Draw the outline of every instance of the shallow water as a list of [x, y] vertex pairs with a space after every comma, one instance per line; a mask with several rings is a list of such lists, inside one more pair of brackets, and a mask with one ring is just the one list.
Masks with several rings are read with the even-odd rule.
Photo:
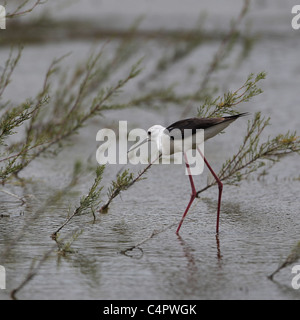
[[[300, 299], [300, 291], [292, 288], [291, 266], [285, 268], [271, 281], [267, 278], [287, 256], [299, 239], [300, 183], [298, 178], [300, 169], [299, 156], [289, 156], [273, 167], [268, 175], [259, 180], [254, 176], [237, 187], [224, 185], [219, 236], [215, 235], [217, 188], [211, 188], [195, 201], [182, 227], [180, 237], [174, 233], [189, 198], [190, 186], [182, 165], [156, 165], [148, 172], [146, 180], [141, 181], [113, 201], [108, 213], [99, 215], [94, 223], [91, 215], [78, 216], [63, 230], [62, 236], [82, 228], [82, 233], [72, 246], [75, 251], [64, 256], [58, 255], [55, 249], [44, 262], [36, 275], [16, 296], [21, 299]], [[83, 191], [79, 190], [57, 204], [43, 208], [43, 202], [58, 188], [64, 186], [72, 169], [74, 158], [86, 159], [86, 155], [94, 155], [97, 145], [95, 139], [97, 130], [105, 125], [105, 118], [83, 129], [76, 138], [76, 146], [63, 151], [56, 159], [40, 159], [24, 171], [24, 177], [31, 177], [32, 181], [23, 187], [16, 185], [9, 186], [9, 191], [29, 199], [25, 205], [0, 192], [0, 248], [2, 253], [10, 240], [14, 239], [26, 223], [32, 219], [24, 234], [11, 250], [5, 261], [7, 289], [0, 291], [0, 299], [9, 299], [9, 292], [19, 285], [28, 272], [33, 261], [39, 261], [48, 250], [55, 244], [50, 236], [63, 223], [68, 211], [68, 206], [77, 204]], [[230, 83], [224, 90], [235, 88], [241, 84], [250, 72], [266, 71], [268, 75], [263, 84], [264, 93], [243, 106], [243, 111], [253, 112], [260, 110], [267, 116], [272, 116], [272, 124], [266, 132], [271, 135], [300, 129], [299, 95], [300, 45], [299, 36], [295, 37], [288, 33], [289, 37], [266, 39], [257, 42], [248, 59], [237, 69], [230, 72], [225, 70], [218, 72], [217, 83]], [[52, 59], [72, 50], [74, 61], [84, 59], [91, 46], [86, 42], [67, 42], [59, 45], [27, 46], [6, 95], [18, 102], [29, 96], [35, 95], [49, 63]], [[240, 144], [248, 122], [241, 119], [226, 130], [226, 134], [218, 136], [206, 144], [205, 152], [216, 171]], [[128, 120], [146, 129], [155, 122], [165, 125], [174, 121], [180, 116], [181, 110], [165, 108], [158, 112], [149, 110], [124, 111], [106, 114], [107, 119]], [[164, 84], [168, 77], [175, 79], [186, 73], [187, 66], [195, 64], [200, 57], [207, 62], [218, 47], [219, 42], [210, 42], [194, 52], [182, 63], [171, 69], [165, 77], [157, 80]], [[105, 171], [104, 182], [107, 187], [119, 168], [110, 167]], [[206, 182], [207, 169], [204, 174], [194, 178], [198, 188]], [[187, 78], [186, 86], [196, 86], [197, 74]], [[160, 51], [148, 43], [145, 50], [152, 48], [148, 58], [151, 65], [151, 54]], [[8, 50], [2, 49], [0, 55], [6, 58]], [[42, 208], [35, 218], [37, 208]], [[126, 251], [136, 245], [135, 249]]]

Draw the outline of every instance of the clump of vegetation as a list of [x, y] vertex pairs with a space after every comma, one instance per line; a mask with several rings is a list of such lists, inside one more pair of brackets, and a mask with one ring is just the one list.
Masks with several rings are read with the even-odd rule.
[[222, 97], [220, 96], [213, 98], [211, 96], [207, 97], [202, 105], [198, 109], [198, 117], [221, 117], [225, 114], [234, 115], [239, 113], [235, 107], [244, 102], [248, 102], [252, 98], [262, 93], [262, 89], [257, 87], [258, 82], [266, 78], [266, 72], [261, 72], [255, 76], [253, 73], [250, 74], [245, 82], [241, 87], [234, 91], [230, 91], [224, 94]]
[[[17, 175], [34, 160], [40, 156], [49, 153], [56, 154], [63, 148], [63, 143], [76, 133], [93, 117], [101, 115], [103, 111], [116, 108], [116, 105], [109, 105], [108, 101], [114, 96], [132, 79], [140, 73], [140, 61], [132, 66], [128, 74], [124, 79], [118, 80], [116, 84], [96, 90], [95, 82], [101, 77], [102, 65], [98, 64], [103, 51], [101, 50], [96, 54], [92, 54], [86, 62], [84, 68], [77, 68], [67, 82], [65, 72], [59, 81], [61, 85], [53, 94], [51, 79], [54, 75], [58, 76], [59, 64], [66, 56], [54, 60], [47, 71], [41, 92], [37, 96], [35, 100], [31, 100], [14, 107], [8, 101], [2, 105], [2, 113], [0, 120], [1, 129], [0, 134], [0, 161], [2, 165], [0, 172], [1, 183], [3, 184], [13, 175]], [[6, 67], [2, 72], [0, 83], [0, 95], [4, 91], [10, 80], [11, 75], [21, 55], [20, 49], [15, 59], [11, 55], [6, 63]], [[7, 145], [6, 139], [17, 132], [17, 128], [23, 125], [25, 129], [25, 133], [20, 141]], [[73, 92], [75, 87], [77, 91]]]
[[120, 174], [118, 174], [116, 180], [111, 182], [111, 187], [108, 188], [108, 194], [107, 192], [108, 199], [106, 203], [101, 207], [99, 211], [103, 213], [106, 213], [110, 203], [111, 203], [114, 198], [118, 196], [121, 192], [127, 189], [132, 185], [133, 181], [133, 173], [130, 173], [128, 169], [126, 169]]

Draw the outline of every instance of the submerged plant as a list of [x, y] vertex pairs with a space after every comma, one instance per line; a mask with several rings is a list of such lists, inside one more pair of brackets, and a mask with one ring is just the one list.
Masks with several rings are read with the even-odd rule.
[[128, 169], [127, 169], [122, 172], [122, 173], [117, 175], [117, 179], [114, 181], [112, 181], [111, 185], [108, 189], [108, 199], [106, 203], [101, 207], [99, 211], [102, 213], [106, 213], [109, 206], [113, 199], [118, 196], [121, 192], [127, 189], [132, 185], [133, 181], [133, 173], [130, 173]]
[[271, 280], [273, 280], [273, 277], [282, 269], [292, 264], [297, 262], [300, 258], [300, 240], [292, 249], [290, 253], [284, 261], [284, 262], [280, 264], [276, 270], [270, 275], [267, 277]]
[[57, 240], [57, 236], [60, 231], [74, 218], [74, 216], [82, 214], [86, 212], [91, 212], [93, 213], [94, 221], [95, 219], [95, 211], [101, 202], [101, 199], [100, 194], [103, 188], [104, 187], [100, 185], [105, 167], [106, 166], [98, 166], [95, 172], [96, 176], [92, 185], [87, 195], [82, 197], [80, 200], [80, 205], [75, 208], [73, 212], [57, 230], [52, 234], [52, 238], [53, 240]]

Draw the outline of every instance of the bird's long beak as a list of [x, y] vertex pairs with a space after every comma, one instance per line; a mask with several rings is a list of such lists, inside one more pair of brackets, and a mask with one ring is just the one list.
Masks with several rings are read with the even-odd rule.
[[130, 150], [126, 153], [128, 153], [136, 149], [142, 145], [143, 144], [150, 141], [150, 139], [148, 138], [146, 138], [133, 148], [129, 149]]

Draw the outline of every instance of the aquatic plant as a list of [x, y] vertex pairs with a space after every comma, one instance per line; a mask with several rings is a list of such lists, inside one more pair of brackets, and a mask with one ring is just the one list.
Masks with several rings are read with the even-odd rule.
[[[59, 83], [65, 82], [53, 94], [51, 91], [51, 82], [50, 78], [57, 74], [59, 68], [59, 64], [66, 56], [54, 60], [51, 64], [46, 74], [41, 91], [34, 100], [29, 100], [13, 108], [9, 102], [2, 104], [2, 114], [0, 117], [0, 161], [2, 165], [0, 172], [0, 180], [3, 185], [12, 175], [17, 175], [34, 160], [41, 155], [48, 154], [57, 154], [62, 148], [64, 143], [81, 128], [93, 117], [101, 115], [104, 110], [115, 109], [115, 105], [110, 106], [107, 101], [118, 93], [129, 81], [137, 76], [141, 70], [139, 67], [140, 61], [133, 65], [125, 78], [119, 80], [111, 86], [99, 89], [95, 93], [95, 78], [99, 78], [99, 74], [101, 74], [102, 66], [97, 65], [104, 49], [101, 49], [98, 53], [92, 54], [86, 62], [85, 68], [77, 68], [68, 82], [65, 79], [66, 75], [62, 74]], [[11, 52], [0, 79], [0, 98], [9, 82], [10, 77], [21, 55], [21, 49], [19, 49], [17, 56], [13, 57]], [[24, 136], [20, 141], [8, 144], [6, 142], [7, 138], [15, 134], [17, 129], [22, 125], [26, 127]], [[73, 92], [73, 87], [78, 88], [76, 93]], [[88, 109], [85, 105], [89, 105]], [[94, 93], [91, 98], [91, 93]]]
[[105, 166], [98, 166], [96, 169], [96, 176], [92, 185], [87, 195], [83, 196], [80, 200], [80, 205], [75, 208], [73, 212], [59, 228], [54, 232], [53, 231], [52, 238], [53, 240], [57, 240], [57, 235], [71, 220], [74, 216], [82, 214], [85, 212], [92, 212], [93, 214], [94, 220], [96, 219], [95, 215], [95, 211], [101, 202], [101, 199], [100, 194], [104, 186], [100, 186]]
[[268, 276], [268, 277], [271, 281], [275, 275], [276, 274], [281, 270], [286, 267], [297, 262], [300, 258], [300, 240], [292, 249], [290, 253], [286, 258], [278, 267], [273, 273]]

